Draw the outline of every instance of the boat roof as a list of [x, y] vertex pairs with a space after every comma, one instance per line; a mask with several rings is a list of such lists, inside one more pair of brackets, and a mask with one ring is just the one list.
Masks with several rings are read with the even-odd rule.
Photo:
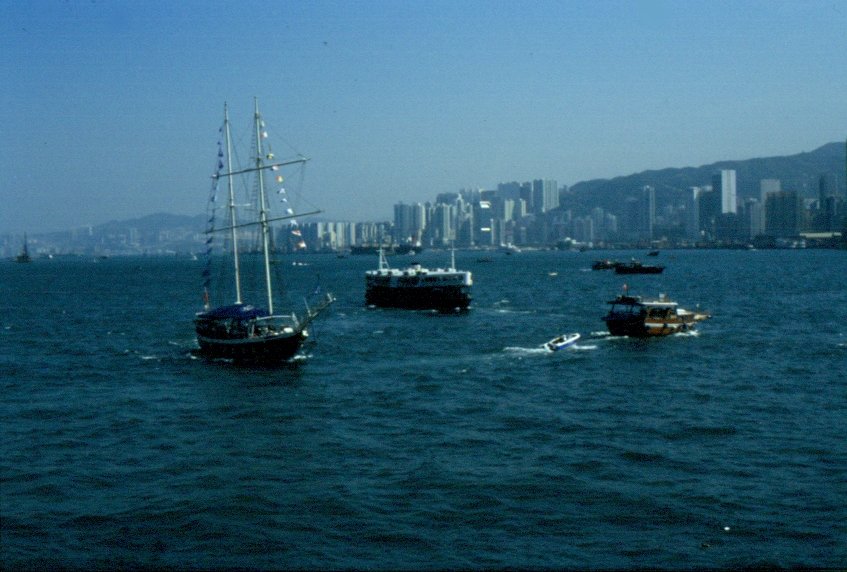
[[244, 320], [269, 316], [269, 312], [265, 309], [257, 308], [249, 304], [234, 304], [216, 308], [209, 311], [197, 314], [199, 318], [216, 320], [221, 319], [239, 319]]
[[678, 306], [677, 302], [674, 302], [668, 299], [644, 299], [640, 296], [620, 295], [614, 299], [606, 302], [610, 304], [624, 304], [648, 306], [659, 307], [673, 307]]
[[470, 271], [464, 270], [436, 268], [432, 269], [423, 267], [419, 265], [413, 265], [403, 269], [391, 268], [382, 268], [375, 270], [370, 270], [366, 271], [366, 275], [375, 276], [416, 276], [420, 275], [441, 276], [470, 275]]

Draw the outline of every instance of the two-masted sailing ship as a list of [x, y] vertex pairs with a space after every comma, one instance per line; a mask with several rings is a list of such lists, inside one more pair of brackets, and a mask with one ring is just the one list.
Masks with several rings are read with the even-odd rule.
[[[222, 358], [238, 363], [275, 364], [290, 360], [297, 354], [309, 335], [308, 327], [318, 314], [335, 300], [331, 294], [326, 294], [320, 302], [311, 307], [307, 304], [304, 313], [279, 313], [275, 307], [271, 268], [271, 224], [280, 221], [292, 221], [295, 217], [315, 214], [319, 211], [296, 214], [289, 207], [283, 216], [271, 216], [265, 176], [270, 171], [279, 171], [282, 167], [307, 162], [302, 156], [289, 161], [275, 162], [272, 152], [264, 147], [264, 122], [255, 102], [253, 155], [250, 165], [242, 168], [234, 166], [228, 109], [225, 104], [223, 132], [224, 143], [219, 142], [217, 169], [213, 177], [212, 203], [216, 200], [218, 182], [223, 180], [227, 181], [228, 219], [221, 228], [217, 228], [214, 205], [211, 209], [207, 241], [207, 259], [211, 261], [213, 237], [220, 232], [228, 233], [232, 265], [231, 269], [234, 291], [234, 302], [212, 308], [210, 303], [211, 271], [209, 265], [204, 272], [204, 309], [195, 316], [195, 326], [200, 355], [206, 358]], [[239, 249], [239, 231], [258, 230], [258, 240], [264, 278], [264, 304], [246, 302], [242, 286], [241, 253]], [[239, 216], [240, 205], [235, 200], [235, 178], [255, 177], [253, 219], [244, 222]]]

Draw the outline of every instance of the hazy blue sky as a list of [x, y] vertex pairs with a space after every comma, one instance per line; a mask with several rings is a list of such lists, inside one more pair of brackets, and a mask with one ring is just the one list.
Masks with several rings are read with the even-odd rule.
[[566, 185], [593, 178], [607, 178], [653, 168], [695, 166], [723, 160], [799, 153], [847, 137], [847, 0], [796, 1], [489, 1], [447, 0], [325, 1], [86, 1], [0, 0], [0, 233], [58, 230], [163, 211], [195, 215], [204, 211], [224, 100], [230, 104], [234, 126], [249, 126], [253, 96], [258, 97], [268, 122], [294, 149], [312, 158], [306, 174], [311, 198], [331, 218], [342, 220], [390, 219], [394, 202], [418, 202], [465, 187], [493, 188], [498, 182], [553, 178]]

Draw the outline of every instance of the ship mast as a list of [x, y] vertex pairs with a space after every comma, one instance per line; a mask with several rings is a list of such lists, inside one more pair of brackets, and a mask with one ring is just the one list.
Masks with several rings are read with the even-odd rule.
[[[236, 211], [234, 191], [234, 185], [232, 176], [228, 176], [229, 207], [230, 215], [231, 238], [234, 262], [235, 287], [236, 291], [236, 304], [242, 304], [240, 277], [240, 270], [237, 231]], [[225, 116], [224, 123], [227, 159], [227, 172], [232, 174], [232, 158], [230, 128], [227, 105], [225, 102]]]
[[261, 230], [262, 248], [264, 260], [266, 289], [267, 290], [268, 308], [269, 313], [273, 316], [273, 299], [270, 268], [269, 249], [269, 228], [267, 208], [264, 185], [263, 166], [263, 153], [261, 125], [261, 117], [259, 111], [257, 98], [254, 98], [255, 113], [254, 117], [255, 125], [256, 147], [257, 152], [256, 157], [256, 169], [258, 173], [259, 205], [259, 222]]

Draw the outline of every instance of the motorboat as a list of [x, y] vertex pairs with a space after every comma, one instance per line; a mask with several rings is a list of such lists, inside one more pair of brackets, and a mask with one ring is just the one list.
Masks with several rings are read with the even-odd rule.
[[544, 346], [548, 351], [552, 352], [559, 351], [575, 344], [580, 339], [581, 335], [578, 333], [571, 333], [569, 334], [563, 334], [545, 343]]

